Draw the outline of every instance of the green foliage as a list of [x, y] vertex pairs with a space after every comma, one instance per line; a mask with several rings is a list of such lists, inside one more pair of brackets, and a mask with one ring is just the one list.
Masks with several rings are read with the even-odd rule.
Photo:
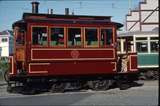
[[0, 70], [5, 71], [7, 71], [9, 68], [8, 58], [6, 57], [2, 58], [0, 58]]
[[0, 80], [4, 79], [3, 78], [3, 76], [6, 70], [7, 72], [9, 70], [9, 66], [8, 59], [7, 57], [3, 57], [3, 59], [1, 56], [0, 61]]
[[9, 68], [9, 64], [7, 63], [0, 63], [0, 70], [5, 71], [7, 71]]

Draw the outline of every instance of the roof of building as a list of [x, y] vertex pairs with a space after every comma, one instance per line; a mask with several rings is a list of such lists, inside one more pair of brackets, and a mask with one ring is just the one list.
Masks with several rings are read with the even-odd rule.
[[11, 36], [9, 35], [13, 36], [13, 31], [9, 30], [5, 30], [1, 32], [0, 31], [0, 36], [6, 36], [8, 35]]

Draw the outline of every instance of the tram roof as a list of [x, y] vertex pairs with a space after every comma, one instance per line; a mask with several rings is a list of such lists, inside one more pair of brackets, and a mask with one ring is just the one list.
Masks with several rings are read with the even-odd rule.
[[146, 35], [150, 35], [153, 34], [151, 35], [155, 34], [158, 35], [159, 34], [158, 30], [154, 30], [154, 29], [150, 31], [132, 31], [123, 33], [119, 33], [118, 36], [119, 37], [132, 37], [134, 35], [143, 35], [141, 36]]
[[30, 18], [28, 17], [34, 18], [31, 16], [36, 16], [42, 18], [40, 19], [45, 18], [55, 18], [70, 19], [84, 19], [99, 20], [106, 20], [111, 21], [111, 16], [96, 16], [82, 15], [70, 15], [56, 14], [51, 14], [37, 13], [39, 14], [31, 13], [24, 13], [23, 15], [23, 19]]
[[80, 15], [69, 15], [53, 14], [44, 14], [40, 13], [42, 14], [37, 13], [39, 14], [29, 13], [24, 13], [22, 19], [23, 20], [16, 21], [13, 25], [13, 26], [17, 25], [21, 25], [22, 23], [22, 27], [27, 21], [34, 22], [47, 22], [60, 23], [64, 24], [62, 23], [76, 23], [74, 22], [81, 24], [105, 24], [103, 23], [110, 24], [114, 24], [118, 27], [116, 28], [120, 28], [124, 26], [120, 23], [114, 22], [111, 21], [111, 16], [96, 16]]

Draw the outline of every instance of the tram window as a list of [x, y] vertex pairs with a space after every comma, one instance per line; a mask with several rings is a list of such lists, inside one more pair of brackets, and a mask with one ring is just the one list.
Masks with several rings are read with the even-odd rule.
[[53, 46], [64, 46], [64, 28], [51, 28], [51, 40], [50, 45]]
[[154, 40], [158, 40], [158, 37], [152, 37], [149, 39]]
[[85, 31], [85, 45], [90, 46], [98, 46], [98, 42], [97, 33], [97, 29], [95, 28], [86, 28]]
[[132, 51], [132, 47], [133, 43], [132, 45], [131, 41], [128, 41], [125, 47], [125, 51], [127, 49], [128, 52], [131, 52]]
[[145, 42], [136, 42], [137, 53], [138, 52], [148, 52], [148, 46], [147, 41]]
[[107, 45], [111, 45], [112, 43], [112, 39], [113, 35], [112, 37], [113, 33], [112, 29], [101, 29], [101, 46]]
[[124, 52], [128, 51], [127, 50], [126, 40], [124, 40], [123, 45]]
[[121, 50], [121, 44], [120, 40], [117, 40], [117, 51], [120, 52]]
[[17, 31], [16, 40], [16, 44], [22, 44], [23, 45], [24, 44], [24, 40], [25, 32], [23, 31], [19, 31], [21, 30]]
[[147, 38], [145, 37], [137, 37], [136, 40], [147, 40]]
[[152, 41], [151, 43], [150, 41], [151, 48], [151, 52], [158, 52], [159, 50], [158, 51], [159, 47], [158, 41]]
[[81, 40], [81, 29], [79, 28], [68, 28], [68, 44], [67, 42], [68, 46], [81, 46], [82, 45]]
[[43, 46], [47, 45], [47, 28], [45, 27], [33, 27], [32, 30], [32, 44], [35, 45], [43, 45]]

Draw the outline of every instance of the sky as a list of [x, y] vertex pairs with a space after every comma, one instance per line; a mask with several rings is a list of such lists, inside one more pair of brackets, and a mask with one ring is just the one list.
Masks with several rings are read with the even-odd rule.
[[125, 20], [125, 15], [128, 14], [129, 10], [129, 8], [132, 8], [133, 9], [137, 7], [139, 2], [143, 0], [0, 0], [0, 31], [6, 30], [7, 29], [12, 30], [12, 25], [15, 21], [23, 19], [22, 18], [22, 16], [24, 12], [31, 13], [32, 9], [31, 3], [32, 1], [36, 1], [40, 2], [39, 9], [39, 13], [47, 13], [48, 11], [48, 9], [53, 9], [53, 13], [56, 14], [64, 14], [65, 7], [70, 9], [70, 13], [73, 12], [74, 12], [75, 15], [86, 15], [105, 16], [112, 16], [112, 21], [118, 22], [124, 24]]

